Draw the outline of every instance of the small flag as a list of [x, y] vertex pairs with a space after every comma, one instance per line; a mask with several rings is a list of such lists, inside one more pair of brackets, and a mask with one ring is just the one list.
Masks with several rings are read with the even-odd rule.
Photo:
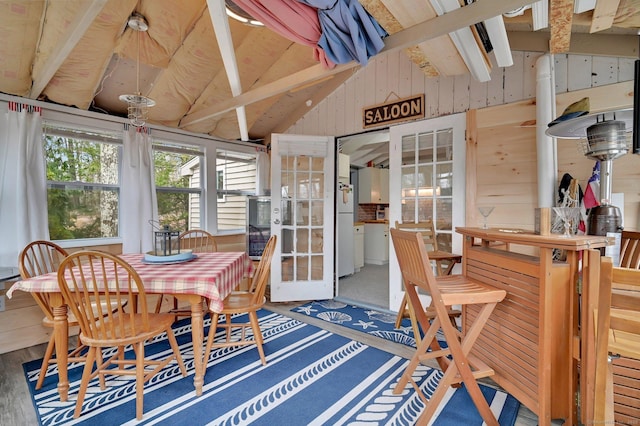
[[600, 162], [596, 161], [592, 171], [592, 176], [589, 178], [587, 186], [584, 197], [584, 206], [587, 210], [600, 205], [599, 199], [600, 197]]

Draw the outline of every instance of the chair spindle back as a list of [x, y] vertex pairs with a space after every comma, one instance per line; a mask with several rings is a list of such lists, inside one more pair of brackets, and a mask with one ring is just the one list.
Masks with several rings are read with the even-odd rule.
[[[63, 297], [78, 321], [83, 335], [90, 339], [106, 341], [122, 339], [149, 330], [148, 310], [144, 287], [138, 274], [127, 262], [114, 255], [98, 251], [81, 251], [69, 255], [62, 263], [58, 272], [58, 280]], [[128, 303], [135, 307], [136, 295], [139, 302], [137, 316], [133, 309], [128, 314], [124, 308]], [[107, 309], [100, 303], [94, 303], [99, 298], [105, 300], [112, 310]]]

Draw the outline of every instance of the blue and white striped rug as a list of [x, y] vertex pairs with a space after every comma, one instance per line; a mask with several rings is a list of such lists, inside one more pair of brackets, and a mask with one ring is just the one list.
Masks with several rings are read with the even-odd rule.
[[[319, 300], [292, 308], [291, 311], [303, 314], [381, 338], [416, 348], [416, 342], [410, 318], [403, 318], [399, 328], [395, 328], [396, 315], [334, 300]], [[438, 331], [436, 336], [442, 347], [447, 347], [442, 331]]]
[[[196, 397], [193, 385], [193, 356], [189, 320], [178, 323], [175, 330], [189, 375], [183, 379], [176, 365], [170, 365], [145, 385], [144, 418], [141, 424], [183, 425], [340, 425], [347, 424], [370, 425], [412, 425], [424, 406], [410, 386], [400, 395], [393, 395], [392, 390], [407, 364], [408, 360], [287, 317], [264, 310], [259, 312], [268, 366], [262, 366], [255, 347], [217, 349], [210, 355], [202, 397]], [[91, 385], [84, 403], [83, 415], [76, 421], [72, 417], [82, 369], [79, 364], [68, 370], [71, 385], [69, 402], [61, 403], [57, 393], [57, 378], [55, 365], [50, 368], [41, 391], [34, 390], [40, 363], [39, 359], [24, 364], [26, 378], [41, 425], [80, 424], [138, 424], [135, 419], [135, 388], [133, 379], [118, 377], [108, 381], [106, 391], [100, 391], [97, 381]], [[450, 392], [440, 409], [435, 425], [481, 425], [482, 421], [463, 387]], [[514, 425], [519, 403], [512, 397], [502, 392], [483, 386], [483, 391], [497, 415], [501, 425]], [[441, 375], [439, 371], [423, 367], [413, 376], [427, 395], [434, 389]], [[147, 344], [146, 352], [152, 356], [163, 356], [170, 348], [165, 338]]]

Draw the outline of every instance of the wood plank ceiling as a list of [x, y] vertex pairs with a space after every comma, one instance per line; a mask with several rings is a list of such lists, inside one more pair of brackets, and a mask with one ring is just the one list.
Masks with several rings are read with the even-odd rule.
[[[311, 48], [294, 43], [263, 27], [248, 26], [224, 15], [224, 0], [0, 0], [0, 92], [119, 116], [126, 116], [126, 105], [118, 99], [119, 95], [135, 92], [137, 44], [140, 35], [140, 92], [158, 102], [149, 112], [148, 122], [231, 140], [261, 139], [271, 133], [284, 131], [312, 107], [342, 84], [360, 65], [353, 62], [329, 70], [314, 61]], [[456, 0], [360, 0], [361, 5], [389, 32], [383, 53], [401, 48], [428, 77], [469, 73], [481, 79], [490, 63], [474, 24], [494, 18], [505, 23], [502, 29], [508, 34], [507, 47], [516, 50], [541, 50], [556, 53], [570, 52], [585, 46], [579, 53], [606, 54], [616, 46], [620, 56], [638, 56], [636, 32], [640, 24], [640, 0], [586, 0], [591, 6], [576, 0], [545, 0], [529, 5], [526, 0], [479, 0], [462, 8]], [[140, 34], [127, 27], [126, 23], [133, 11], [142, 14], [149, 23], [149, 31]]]

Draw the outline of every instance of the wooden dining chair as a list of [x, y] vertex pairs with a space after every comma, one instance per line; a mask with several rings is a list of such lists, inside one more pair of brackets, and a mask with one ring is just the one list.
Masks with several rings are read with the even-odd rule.
[[[263, 339], [257, 315], [257, 311], [263, 307], [266, 301], [265, 293], [269, 278], [272, 258], [275, 250], [277, 238], [273, 234], [267, 242], [248, 291], [239, 291], [233, 292], [224, 299], [223, 303], [224, 307], [221, 312], [210, 311], [211, 323], [207, 339], [204, 358], [206, 364], [209, 357], [210, 352], [213, 347], [226, 347], [256, 345], [263, 365], [267, 365], [263, 349]], [[249, 322], [233, 322], [232, 315], [247, 313]], [[221, 342], [214, 342], [218, 327], [225, 329], [225, 340]], [[225, 315], [225, 324], [218, 324], [220, 314]], [[239, 329], [240, 336], [232, 336], [232, 330]], [[248, 328], [252, 330], [253, 338], [246, 333]]]
[[[395, 228], [401, 230], [421, 233], [424, 243], [428, 250], [429, 257], [435, 264], [435, 268], [437, 276], [450, 275], [454, 265], [462, 260], [462, 256], [460, 255], [439, 250], [436, 231], [433, 221], [428, 220], [426, 221], [401, 223], [397, 221], [395, 223]], [[416, 344], [420, 344], [421, 336], [415, 315], [412, 311], [405, 292], [396, 319], [395, 328], [400, 328], [403, 319], [409, 317], [413, 328]], [[460, 317], [462, 311], [449, 307], [450, 321], [456, 326], [456, 318]], [[428, 318], [435, 318], [435, 312], [432, 307], [427, 307], [426, 313]]]
[[214, 252], [218, 251], [215, 237], [207, 231], [198, 229], [193, 229], [182, 232], [179, 237], [181, 249], [190, 249], [193, 253], [206, 252]]
[[[483, 419], [489, 425], [499, 425], [487, 402], [482, 394], [476, 379], [494, 375], [494, 370], [471, 354], [475, 342], [497, 304], [503, 300], [506, 295], [506, 291], [494, 288], [483, 283], [472, 280], [462, 275], [453, 275], [436, 277], [433, 273], [427, 251], [421, 233], [391, 229], [390, 232], [402, 275], [405, 289], [418, 321], [426, 333], [393, 391], [394, 395], [404, 392], [409, 382], [427, 405], [418, 420], [418, 424], [427, 424], [435, 412], [450, 386], [463, 382], [471, 398]], [[418, 364], [430, 359], [436, 359], [445, 373], [428, 401], [413, 379], [413, 374]], [[448, 308], [454, 305], [482, 305], [472, 324], [467, 317], [467, 329], [463, 335], [450, 321]], [[431, 323], [427, 317], [417, 292], [418, 288], [430, 295], [436, 315]], [[443, 333], [448, 347], [442, 350], [436, 339], [436, 334], [440, 329]]]
[[640, 269], [640, 231], [635, 231], [623, 230], [621, 234], [620, 263], [619, 267], [623, 267], [635, 269]]
[[640, 269], [614, 267], [611, 258], [602, 256], [600, 266], [600, 280], [598, 290], [598, 298], [597, 309], [594, 313], [596, 326], [596, 337], [594, 415], [593, 424], [616, 424], [615, 420], [624, 424], [633, 419], [614, 419], [614, 375], [612, 359], [618, 357], [623, 357], [640, 360]]
[[[53, 242], [42, 240], [38, 240], [30, 243], [20, 252], [18, 260], [19, 271], [22, 279], [28, 279], [37, 276], [57, 271], [61, 262], [68, 254], [63, 248]], [[43, 326], [53, 329], [54, 317], [50, 302], [50, 293], [42, 292], [30, 292], [33, 297], [45, 316], [42, 321]], [[41, 388], [49, 365], [57, 363], [57, 359], [53, 356], [55, 348], [55, 334], [51, 333], [35, 388], [37, 391]], [[86, 347], [78, 341], [78, 345], [68, 356], [68, 362], [84, 362], [84, 357], [79, 355]], [[74, 316], [69, 316], [68, 321], [69, 327], [77, 327], [78, 323]]]
[[[207, 231], [198, 229], [193, 229], [182, 232], [179, 236], [180, 246], [181, 250], [185, 249], [190, 250], [194, 253], [217, 252], [217, 245], [215, 237]], [[173, 308], [169, 311], [174, 314], [176, 318], [181, 317], [191, 317], [191, 310], [186, 308], [180, 309], [178, 305], [178, 299], [173, 296], [169, 296], [161, 294], [156, 302], [155, 313], [160, 313], [162, 308], [162, 304], [166, 296], [173, 303]]]
[[[184, 377], [187, 373], [171, 326], [175, 320], [172, 314], [149, 314], [144, 286], [137, 272], [124, 260], [114, 255], [97, 251], [80, 251], [70, 255], [63, 260], [58, 271], [58, 282], [65, 301], [77, 319], [81, 330], [80, 339], [83, 344], [89, 347], [74, 412], [74, 419], [80, 416], [85, 395], [90, 381], [98, 375], [102, 391], [106, 388], [105, 375], [134, 376], [136, 380], [136, 418], [141, 421], [143, 414], [144, 383], [173, 361], [176, 361]], [[145, 359], [145, 342], [165, 332], [173, 352], [162, 360]], [[98, 304], [91, 303], [94, 294], [103, 294], [104, 299], [109, 300], [115, 308], [113, 312], [104, 313]], [[116, 347], [117, 351], [108, 359], [104, 360], [102, 356], [102, 348]], [[135, 355], [135, 359], [125, 359], [124, 350], [127, 345], [132, 345]], [[137, 297], [138, 303], [137, 312], [126, 312], [124, 308], [127, 303], [133, 303]], [[136, 368], [124, 368], [132, 365]]]

